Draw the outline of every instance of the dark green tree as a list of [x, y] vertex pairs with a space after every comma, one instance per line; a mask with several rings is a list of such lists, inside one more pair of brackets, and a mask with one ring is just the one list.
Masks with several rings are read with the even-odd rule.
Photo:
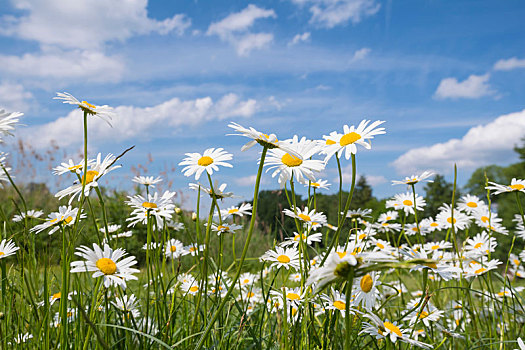
[[[426, 217], [430, 216], [434, 217], [439, 212], [438, 208], [444, 203], [450, 204], [452, 200], [453, 189], [453, 185], [445, 180], [444, 176], [438, 174], [434, 176], [433, 182], [429, 182], [424, 186], [426, 205], [424, 211], [424, 216]], [[456, 202], [459, 197], [460, 193], [456, 189]]]

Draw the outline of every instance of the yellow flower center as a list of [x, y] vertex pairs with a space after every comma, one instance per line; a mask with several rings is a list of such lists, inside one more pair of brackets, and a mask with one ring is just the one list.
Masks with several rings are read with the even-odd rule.
[[424, 265], [430, 268], [435, 269], [437, 268], [437, 264], [433, 262], [429, 263], [425, 263]]
[[209, 165], [213, 163], [214, 162], [212, 158], [208, 156], [202, 156], [198, 161], [198, 165], [200, 166], [204, 166], [204, 167]]
[[440, 224], [433, 222], [429, 225], [432, 227], [436, 227]]
[[386, 217], [386, 219], [387, 221], [393, 219], [391, 218], [393, 217], [390, 216]]
[[340, 310], [345, 310], [346, 305], [345, 302], [344, 302], [337, 300], [335, 301], [333, 301], [333, 306]]
[[370, 292], [373, 286], [373, 282], [374, 282], [370, 274], [367, 274], [361, 279], [360, 286], [363, 292], [368, 293]]
[[313, 182], [312, 181], [311, 186], [315, 187], [319, 187], [321, 185], [319, 183]]
[[247, 294], [247, 298], [251, 298], [255, 296], [256, 295], [252, 292], [250, 292]]
[[486, 269], [482, 267], [482, 268], [479, 269], [475, 271], [475, 274], [480, 274], [486, 271]]
[[389, 223], [385, 223], [387, 222], [383, 223], [382, 224], [383, 227], [388, 227], [389, 225]]
[[360, 135], [355, 132], [351, 132], [342, 136], [339, 142], [342, 147], [352, 144], [360, 139], [361, 139], [361, 135]]
[[430, 248], [433, 250], [436, 250], [440, 248], [440, 246], [438, 245], [434, 245]]
[[299, 300], [300, 298], [301, 297], [297, 294], [292, 292], [288, 293], [287, 293], [286, 297], [291, 300]]
[[327, 141], [326, 139], [326, 145], [332, 145], [336, 144], [336, 142], [332, 140], [328, 139]]
[[457, 220], [454, 218], [454, 219], [450, 217], [448, 219], [447, 217], [447, 222], [450, 224], [452, 224], [452, 222], [455, 224]]
[[60, 292], [53, 294], [52, 297], [53, 300], [58, 299], [62, 298], [61, 297], [61, 292]]
[[359, 238], [358, 236], [359, 240], [364, 240], [362, 239], [366, 238], [366, 234], [364, 233], [360, 235], [359, 234]]
[[514, 264], [516, 265], [520, 265], [520, 261], [516, 259], [513, 259]]
[[419, 319], [421, 319], [425, 318], [429, 316], [429, 313], [425, 311], [422, 311], [419, 317]]
[[402, 337], [402, 334], [399, 328], [395, 325], [389, 322], [384, 322], [384, 326], [386, 330], [387, 329], [391, 332], [396, 334], [398, 337]]
[[237, 212], [240, 210], [236, 208], [232, 208], [234, 209], [230, 209], [228, 212], [228, 214], [232, 214]]
[[299, 216], [298, 217], [305, 221], [311, 221], [311, 218], [307, 215], [301, 213], [297, 215]]
[[478, 207], [477, 203], [470, 201], [472, 202], [467, 202], [466, 205], [471, 208], [475, 208]]
[[476, 249], [480, 248], [483, 244], [482, 242], [478, 242], [474, 247]]
[[111, 259], [107, 258], [101, 258], [97, 260], [96, 264], [97, 268], [106, 275], [112, 275], [116, 272], [117, 268], [116, 264]]
[[194, 286], [190, 287], [189, 291], [192, 292], [197, 292], [199, 288], [197, 287], [199, 286]]
[[345, 257], [347, 253], [348, 252], [345, 251], [341, 252], [336, 252], [341, 259]]
[[92, 109], [96, 109], [96, 106], [87, 102], [88, 101], [82, 101], [82, 104], [87, 106]]
[[177, 251], [177, 247], [173, 245], [170, 247], [170, 249], [172, 253]]
[[82, 176], [82, 182], [84, 182], [84, 176], [86, 179], [86, 184], [88, 184], [92, 182], [97, 175], [100, 173], [94, 170], [88, 170], [85, 175]]
[[301, 240], [306, 240], [307, 236], [306, 238], [306, 235], [302, 234], [303, 235], [297, 234], [299, 235], [295, 235], [294, 240], [295, 241], [300, 241], [301, 237], [303, 239]]
[[295, 167], [300, 165], [304, 162], [299, 158], [294, 156], [289, 154], [290, 153], [287, 153], [283, 155], [281, 159], [282, 163], [289, 167]]
[[144, 208], [149, 209], [155, 209], [157, 208], [157, 204], [152, 202], [143, 202], [142, 205]]
[[197, 250], [195, 247], [190, 247], [189, 250], [191, 252], [193, 252]]
[[490, 219], [486, 216], [482, 216], [481, 219], [481, 220], [483, 223], [487, 223], [489, 220]]
[[82, 165], [77, 165], [69, 167], [68, 166], [68, 170], [72, 172], [73, 172], [78, 169], [82, 168]]
[[220, 231], [220, 230], [225, 231], [229, 231], [229, 227], [227, 226], [220, 225], [216, 228]]
[[517, 191], [522, 190], [525, 188], [525, 185], [521, 184], [514, 184], [509, 186], [511, 189], [512, 187], [512, 189]]
[[288, 256], [284, 255], [281, 255], [277, 257], [277, 259], [280, 263], [284, 263], [286, 264], [290, 262], [290, 258]]
[[413, 202], [412, 201], [407, 199], [408, 200], [404, 200], [402, 203], [406, 206], [413, 206]]
[[377, 241], [376, 246], [380, 248], [380, 249], [384, 249], [386, 247], [384, 245], [378, 242]]
[[247, 284], [251, 281], [249, 279], [245, 279], [243, 282], [243, 284]]

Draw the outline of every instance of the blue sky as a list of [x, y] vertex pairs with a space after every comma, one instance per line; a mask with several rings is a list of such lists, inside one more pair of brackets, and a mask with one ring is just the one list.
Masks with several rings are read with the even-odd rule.
[[[168, 168], [173, 188], [189, 195], [186, 184], [194, 179], [183, 178], [177, 165], [187, 152], [200, 152], [209, 147], [223, 147], [234, 154], [234, 169], [222, 169], [214, 176], [243, 198], [251, 199], [258, 150], [239, 152], [246, 139], [227, 135], [229, 120], [286, 138], [296, 135], [317, 139], [347, 124], [358, 124], [362, 119], [385, 120], [386, 134], [374, 138], [372, 150], [358, 150], [358, 173], [368, 176], [377, 197], [386, 197], [404, 189], [391, 186], [389, 181], [428, 169], [445, 174], [450, 181], [454, 163], [458, 164], [460, 185], [464, 183], [476, 167], [488, 164], [508, 164], [517, 160], [511, 149], [525, 133], [525, 30], [523, 24], [525, 5], [520, 1], [420, 1], [335, 0], [223, 1], [120, 1], [0, 0], [0, 108], [25, 113], [17, 133], [3, 148], [8, 150], [21, 139], [44, 154], [53, 139], [68, 156], [75, 156], [81, 146], [81, 119], [78, 112], [51, 99], [57, 91], [66, 91], [85, 101], [113, 106], [118, 114], [111, 130], [102, 120], [90, 120], [90, 152], [119, 153], [130, 145], [135, 145], [111, 180], [116, 187], [129, 188], [132, 166], [148, 163], [149, 153], [154, 159], [148, 166], [148, 176]], [[321, 176], [337, 187], [334, 163]], [[263, 188], [278, 188], [277, 181], [266, 175]], [[49, 181], [48, 173], [42, 170], [30, 180]], [[17, 172], [22, 182], [24, 171]]]

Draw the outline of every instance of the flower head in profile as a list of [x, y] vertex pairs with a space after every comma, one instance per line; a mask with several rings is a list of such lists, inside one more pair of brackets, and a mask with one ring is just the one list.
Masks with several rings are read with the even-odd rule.
[[137, 280], [138, 278], [132, 274], [140, 272], [140, 270], [130, 267], [137, 264], [134, 256], [124, 257], [128, 254], [121, 248], [114, 250], [105, 243], [102, 249], [98, 244], [93, 244], [93, 250], [86, 246], [80, 246], [74, 254], [84, 259], [84, 261], [75, 261], [71, 263], [71, 272], [93, 272], [92, 278], [103, 277], [104, 286], [108, 288], [112, 285], [116, 285], [125, 288], [127, 280]]
[[278, 140], [276, 134], [266, 134], [258, 131], [251, 127], [248, 129], [243, 127], [237, 123], [231, 122], [228, 126], [238, 132], [238, 134], [230, 134], [233, 135], [238, 135], [247, 137], [252, 139], [241, 148], [241, 151], [244, 151], [252, 147], [257, 143], [261, 144], [260, 145], [269, 149], [274, 149], [278, 148], [296, 157], [300, 157], [293, 149], [289, 147], [287, 143]]
[[125, 315], [130, 315], [136, 318], [140, 316], [140, 309], [139, 311], [140, 305], [138, 300], [133, 293], [130, 295], [123, 295], [122, 298], [118, 297], [115, 298], [115, 302], [111, 302], [117, 309], [125, 313]]
[[315, 190], [318, 189], [323, 189], [328, 190], [331, 185], [327, 180], [321, 179], [319, 179], [315, 181], [311, 181], [307, 183], [305, 183], [305, 187], [309, 187], [309, 186]]
[[239, 216], [241, 217], [245, 215], [250, 216], [252, 215], [251, 211], [253, 206], [249, 203], [243, 203], [239, 206], [233, 206], [226, 209], [222, 209], [220, 212], [223, 219], [224, 219], [230, 216]]
[[212, 188], [208, 188], [199, 183], [198, 184], [190, 183], [189, 188], [196, 191], [201, 191], [207, 193], [210, 197], [222, 200], [225, 198], [232, 198], [236, 197], [233, 192], [226, 192], [225, 190], [228, 184], [224, 183], [219, 186], [218, 180], [214, 180]]
[[148, 194], [147, 199], [140, 195], [132, 196], [128, 196], [129, 200], [125, 203], [135, 209], [126, 220], [131, 222], [127, 226], [135, 226], [138, 222], [146, 224], [149, 216], [153, 217], [157, 220], [157, 224], [160, 228], [163, 224], [163, 220], [169, 221], [171, 219], [175, 206], [172, 199], [175, 196], [176, 192], [165, 191], [161, 196], [156, 192], [153, 194]]
[[425, 181], [428, 182], [433, 182], [433, 180], [428, 180], [428, 178], [435, 174], [429, 171], [425, 171], [420, 175], [412, 175], [409, 177], [405, 177], [405, 179], [400, 181], [398, 180], [393, 180], [392, 183], [393, 185], [404, 184], [409, 185], [413, 185], [417, 183]]
[[[0, 169], [0, 182], [9, 182], [9, 177], [6, 175], [10, 173], [11, 169], [10, 167], [7, 167], [5, 162], [8, 155], [8, 153], [0, 152], [0, 164], [3, 169]], [[15, 177], [11, 175], [11, 178]]]
[[85, 113], [89, 115], [95, 115], [99, 117], [105, 121], [111, 126], [110, 121], [114, 115], [113, 109], [107, 105], [97, 106], [99, 105], [94, 105], [86, 101], [80, 101], [72, 95], [66, 92], [61, 93], [57, 91], [57, 96], [52, 99], [62, 100], [66, 104], [70, 104], [75, 105], [79, 108]]
[[318, 290], [327, 284], [339, 279], [346, 279], [351, 271], [357, 264], [357, 260], [353, 254], [339, 254], [334, 251], [327, 258], [323, 266], [311, 271], [306, 284], [309, 285], [315, 284], [315, 289]]
[[348, 160], [352, 154], [356, 154], [358, 144], [367, 149], [371, 149], [371, 144], [369, 140], [373, 139], [375, 135], [386, 134], [385, 128], [379, 128], [377, 127], [385, 122], [383, 121], [376, 121], [369, 125], [370, 120], [362, 120], [358, 127], [352, 126], [344, 125], [343, 130], [343, 135], [333, 131], [329, 136], [322, 136], [326, 140], [324, 149], [322, 153], [326, 154], [325, 161], [326, 163], [336, 152], [340, 158], [344, 151], [344, 156]]
[[325, 168], [325, 164], [322, 160], [309, 159], [319, 152], [318, 142], [308, 140], [304, 137], [300, 139], [296, 135], [291, 139], [284, 141], [289, 148], [293, 149], [298, 156], [289, 153], [279, 148], [269, 149], [265, 164], [270, 166], [267, 171], [273, 170], [272, 177], [279, 175], [278, 182], [283, 188], [286, 182], [291, 180], [292, 176], [298, 183], [306, 184], [310, 181], [314, 183], [315, 179], [314, 171], [316, 174]]
[[32, 219], [35, 218], [39, 218], [42, 214], [43, 216], [43, 211], [39, 210], [29, 210], [26, 212], [21, 212], [21, 213], [14, 216], [12, 220], [15, 222], [19, 222], [23, 220], [27, 217], [28, 218]]
[[283, 212], [286, 215], [299, 220], [300, 222], [304, 222], [305, 225], [309, 227], [315, 227], [324, 225], [328, 222], [325, 214], [318, 212], [314, 209], [310, 210], [306, 207], [302, 210], [299, 208], [294, 208], [292, 205], [292, 209], [284, 209]]
[[[60, 206], [58, 212], [54, 212], [48, 215], [47, 219], [44, 223], [34, 226], [30, 231], [37, 234], [47, 229], [50, 229], [49, 234], [50, 235], [57, 231], [61, 226], [72, 226], [76, 220], [78, 213], [78, 208], [73, 208], [70, 206]], [[79, 219], [85, 218], [86, 215], [82, 213]]]
[[210, 175], [219, 170], [218, 166], [233, 167], [231, 164], [226, 162], [232, 159], [233, 155], [227, 152], [222, 148], [209, 148], [204, 151], [203, 154], [197, 153], [186, 153], [186, 158], [178, 165], [187, 165], [182, 170], [185, 176], [191, 176], [195, 173], [195, 180], [198, 180], [203, 172], [206, 171]]
[[[23, 115], [23, 113], [17, 112], [8, 113], [4, 109], [0, 109], [0, 136], [6, 135], [14, 135], [11, 133], [14, 129], [14, 125], [19, 122], [19, 117]], [[2, 138], [0, 137], [0, 142], [3, 142]]]
[[156, 184], [162, 182], [162, 178], [159, 176], [155, 178], [156, 177], [150, 176], [136, 176], [132, 179], [132, 183], [133, 182], [144, 185], [144, 186], [149, 187], [147, 186], [154, 188]]
[[10, 241], [12, 240], [6, 241], [8, 240], [4, 239], [0, 242], [0, 259], [13, 255], [19, 250], [19, 247], [16, 247], [14, 242]]
[[[81, 175], [85, 164], [85, 160], [83, 159], [79, 162], [75, 162], [71, 159], [69, 159], [68, 162], [63, 162], [58, 166], [54, 168], [53, 169], [53, 174], [56, 175], [61, 175], [67, 173], [75, 173]], [[92, 167], [95, 162], [95, 159], [88, 159], [88, 167]]]
[[491, 193], [495, 195], [496, 195], [507, 192], [515, 192], [519, 191], [525, 193], [525, 180], [513, 178], [510, 185], [501, 185], [494, 182], [489, 182], [490, 186], [484, 187], [487, 189], [494, 192]]

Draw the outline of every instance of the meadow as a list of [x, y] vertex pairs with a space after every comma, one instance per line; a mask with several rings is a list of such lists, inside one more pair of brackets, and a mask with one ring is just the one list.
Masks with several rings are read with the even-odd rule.
[[[338, 130], [312, 141], [300, 136], [289, 138], [233, 123], [228, 124], [244, 152], [260, 152], [259, 162], [253, 166], [256, 177], [252, 201], [225, 208], [221, 200], [235, 196], [220, 180], [221, 168], [235, 166], [232, 154], [222, 148], [189, 151], [179, 164], [198, 205], [191, 211], [181, 209], [173, 190], [156, 191], [163, 178], [141, 175], [131, 178], [137, 190], [126, 195], [103, 187], [103, 180], [120, 167], [119, 160], [134, 149], [116, 150], [116, 155], [88, 154], [88, 125], [91, 118], [103, 118], [111, 127], [112, 109], [76, 99], [68, 93], [57, 93], [56, 99], [83, 111], [83, 155], [77, 159], [62, 159], [53, 167], [53, 176], [73, 175], [75, 183], [64, 181], [59, 191], [41, 199], [11, 176], [10, 154], [0, 155], [2, 241], [0, 245], [1, 288], [0, 335], [1, 348], [62, 349], [490, 349], [525, 349], [525, 302], [523, 288], [525, 251], [520, 251], [525, 237], [524, 216], [525, 180], [515, 177], [508, 183], [496, 183], [486, 176], [482, 179], [485, 196], [457, 193], [455, 181], [448, 201], [443, 202], [435, 216], [423, 216], [426, 203], [420, 188], [435, 176], [429, 170], [394, 182], [401, 192], [377, 208], [350, 208], [355, 194], [360, 152], [373, 152], [371, 139], [388, 136], [383, 121], [364, 120], [355, 125], [333, 126]], [[257, 218], [261, 176], [271, 177], [284, 191], [287, 205], [282, 211], [282, 229], [288, 223], [281, 237], [263, 232]], [[338, 192], [330, 216], [317, 209], [318, 195], [331, 185], [317, 176], [328, 167], [336, 167], [339, 173]], [[0, 111], [0, 136], [5, 139], [16, 132], [22, 113]], [[491, 201], [501, 195], [512, 199], [512, 227], [507, 227]], [[350, 183], [343, 183], [342, 169], [351, 164]], [[297, 187], [307, 188], [307, 197], [299, 202]]]

